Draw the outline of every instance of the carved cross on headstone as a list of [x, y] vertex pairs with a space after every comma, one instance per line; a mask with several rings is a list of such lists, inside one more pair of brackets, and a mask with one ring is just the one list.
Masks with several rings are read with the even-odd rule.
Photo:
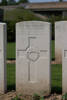
[[[42, 50], [40, 49], [39, 51], [38, 47], [34, 48], [33, 45], [32, 46], [30, 42], [32, 42], [34, 38], [34, 42], [36, 38], [37, 40], [37, 37], [28, 37], [28, 46], [22, 50], [18, 50], [18, 57], [24, 58], [23, 57], [23, 55], [21, 54], [25, 53], [25, 55], [28, 60], [28, 81], [31, 81], [30, 75], [31, 77], [30, 73], [31, 69], [30, 71], [31, 67], [30, 69], [31, 65], [30, 64], [31, 62], [35, 63], [40, 57], [45, 55], [45, 57], [47, 57], [48, 51], [49, 50]], [[43, 52], [44, 55], [42, 55]], [[21, 52], [21, 53], [20, 54], [20, 52]], [[32, 78], [32, 80], [33, 80], [33, 79]]]

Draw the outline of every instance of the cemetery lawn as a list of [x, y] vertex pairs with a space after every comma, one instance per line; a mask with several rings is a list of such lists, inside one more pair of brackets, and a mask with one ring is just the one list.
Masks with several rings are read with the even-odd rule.
[[16, 44], [13, 42], [11, 42], [7, 44], [7, 59], [15, 59], [16, 57]]
[[51, 42], [51, 59], [54, 60], [55, 58], [55, 41], [53, 39]]
[[58, 93], [61, 93], [62, 89], [62, 65], [60, 64], [52, 64], [51, 67], [51, 82], [52, 88], [52, 92], [55, 91]]
[[16, 69], [15, 64], [7, 64], [7, 88], [8, 92], [10, 90], [15, 90], [15, 83], [16, 77], [15, 76], [16, 72], [15, 74]]

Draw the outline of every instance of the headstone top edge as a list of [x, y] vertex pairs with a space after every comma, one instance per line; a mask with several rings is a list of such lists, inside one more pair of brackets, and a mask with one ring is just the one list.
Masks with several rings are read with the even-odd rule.
[[48, 24], [52, 24], [50, 22], [38, 21], [21, 21], [23, 22], [19, 22], [15, 24], [17, 25], [25, 23], [41, 23]]
[[55, 24], [62, 22], [63, 23], [67, 23], [67, 21], [56, 21]]
[[6, 25], [6, 23], [0, 23], [0, 25]]

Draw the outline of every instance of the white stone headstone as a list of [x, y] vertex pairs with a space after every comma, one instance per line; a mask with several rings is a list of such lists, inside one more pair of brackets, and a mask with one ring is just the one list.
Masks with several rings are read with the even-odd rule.
[[65, 40], [66, 35], [67, 31], [67, 21], [59, 21], [55, 23], [55, 56], [56, 60], [58, 63], [62, 63], [62, 51], [64, 44], [63, 43]]
[[62, 63], [62, 91], [63, 93], [67, 93], [67, 21], [58, 21], [60, 22], [56, 22], [55, 25], [55, 47], [56, 53], [55, 51], [56, 54], [56, 58], [58, 62], [60, 60]]
[[[64, 30], [64, 35], [63, 42], [62, 55], [62, 89], [63, 93], [67, 93], [67, 30]], [[67, 27], [66, 23], [65, 26], [66, 27]], [[63, 27], [63, 29], [64, 29], [64, 28]]]
[[30, 21], [26, 22], [26, 21], [24, 22], [20, 22], [16, 24], [16, 89], [17, 91], [21, 91], [22, 93], [31, 95], [32, 94], [37, 93], [41, 95], [45, 95], [45, 93], [49, 93], [50, 91], [50, 42], [51, 24], [47, 22], [37, 21]]
[[6, 36], [7, 38], [6, 34], [7, 36], [6, 31], [6, 24], [4, 23], [0, 23], [0, 94], [5, 93], [7, 85], [6, 87]]
[[62, 91], [63, 93], [67, 93], [67, 45], [66, 48], [63, 49], [62, 64]]

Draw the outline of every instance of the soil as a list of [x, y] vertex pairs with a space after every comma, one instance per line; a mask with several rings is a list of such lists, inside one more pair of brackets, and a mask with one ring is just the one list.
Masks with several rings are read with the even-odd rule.
[[[19, 93], [15, 92], [11, 91], [13, 92], [6, 93], [8, 94], [0, 95], [0, 100], [11, 100], [17, 96], [21, 99], [18, 100], [35, 100], [33, 99], [32, 98], [32, 97], [27, 95], [23, 96], [25, 95], [19, 95], [17, 94]], [[52, 94], [50, 96], [46, 96], [44, 97], [45, 99], [43, 100], [62, 100], [62, 95]]]

